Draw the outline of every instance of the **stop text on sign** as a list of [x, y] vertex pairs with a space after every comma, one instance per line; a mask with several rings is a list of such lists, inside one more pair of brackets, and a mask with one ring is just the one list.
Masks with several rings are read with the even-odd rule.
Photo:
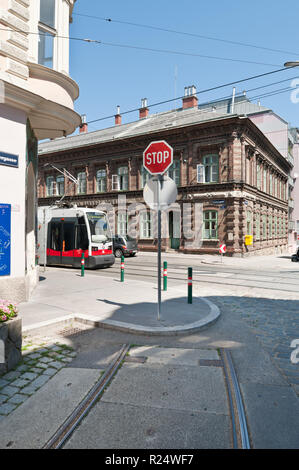
[[173, 162], [173, 149], [167, 142], [163, 141], [155, 141], [150, 143], [143, 153], [143, 165], [152, 175], [165, 173], [172, 164]]
[[160, 151], [156, 152], [151, 152], [153, 153], [148, 152], [146, 155], [146, 164], [149, 165], [153, 164], [154, 166], [157, 162], [159, 164], [167, 162], [168, 161], [170, 152], [166, 150], [164, 152]]

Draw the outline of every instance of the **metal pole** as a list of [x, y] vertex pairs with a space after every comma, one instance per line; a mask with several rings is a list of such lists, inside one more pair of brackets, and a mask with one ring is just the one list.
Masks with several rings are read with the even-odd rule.
[[157, 317], [159, 321], [160, 319], [161, 307], [161, 218], [160, 197], [160, 186], [162, 183], [162, 175], [158, 175], [157, 185], [158, 185], [157, 197], [158, 211], [158, 315]]
[[121, 280], [119, 281], [124, 282], [124, 256], [121, 256]]
[[81, 277], [84, 277], [85, 260], [85, 255], [83, 251], [81, 257]]
[[192, 267], [188, 267], [188, 304], [192, 304]]
[[44, 207], [43, 213], [43, 217], [44, 235], [44, 273], [46, 270], [47, 252], [47, 238], [46, 221], [46, 210]]
[[167, 291], [167, 263], [168, 262], [164, 261], [163, 272], [163, 290], [166, 291]]

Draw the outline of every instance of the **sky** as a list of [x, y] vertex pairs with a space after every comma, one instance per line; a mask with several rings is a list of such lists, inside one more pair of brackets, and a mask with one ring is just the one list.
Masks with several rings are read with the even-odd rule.
[[[114, 118], [102, 119], [116, 114], [118, 104], [122, 113], [139, 108], [142, 98], [147, 98], [151, 114], [181, 107], [181, 99], [157, 106], [150, 105], [183, 96], [185, 86], [195, 85], [198, 91], [280, 69], [286, 61], [299, 60], [299, 6], [297, 0], [274, 1], [270, 0], [252, 0], [248, 2], [237, 0], [224, 1], [156, 0], [147, 1], [139, 0], [76, 0], [70, 32], [71, 37], [97, 40], [115, 45], [90, 43], [74, 40], [70, 40], [70, 75], [80, 86], [80, 95], [75, 104], [75, 110], [80, 114], [86, 114], [88, 122], [101, 119], [89, 125], [89, 131], [114, 126]], [[235, 85], [237, 93], [247, 90], [247, 96], [256, 102], [261, 95], [292, 87], [292, 79], [299, 76], [299, 67]], [[298, 103], [291, 99], [291, 89], [282, 93], [260, 98], [262, 105], [270, 108], [293, 126], [299, 126], [299, 89], [297, 95]], [[220, 89], [198, 95], [199, 103], [232, 95], [231, 85]], [[138, 120], [138, 110], [123, 116], [123, 123]], [[249, 90], [283, 80], [287, 81], [257, 90]], [[161, 52], [138, 49], [134, 47], [167, 51]], [[184, 34], [161, 30], [173, 30]], [[239, 45], [224, 41], [243, 43]], [[221, 60], [214, 57], [236, 60]], [[245, 43], [256, 47], [246, 47]], [[201, 55], [213, 57], [206, 58]]]

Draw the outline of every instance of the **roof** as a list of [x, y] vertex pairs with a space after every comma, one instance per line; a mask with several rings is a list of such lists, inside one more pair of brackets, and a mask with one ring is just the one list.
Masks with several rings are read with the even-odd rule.
[[253, 114], [270, 111], [269, 109], [250, 102], [245, 96], [235, 98], [234, 114], [231, 113], [231, 99], [204, 103], [195, 108], [183, 109], [182, 108], [174, 110], [150, 115], [146, 118], [131, 123], [120, 125], [116, 125], [112, 127], [92, 132], [82, 133], [78, 135], [67, 137], [62, 137], [54, 140], [43, 142], [39, 144], [38, 153], [41, 155], [79, 148], [96, 144], [114, 141], [120, 139], [128, 138], [151, 133], [168, 129], [188, 126], [206, 122]]

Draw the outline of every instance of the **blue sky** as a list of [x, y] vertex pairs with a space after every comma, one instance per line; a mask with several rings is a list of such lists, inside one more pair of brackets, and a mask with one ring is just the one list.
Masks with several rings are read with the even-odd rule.
[[[225, 83], [278, 69], [288, 60], [299, 60], [299, 8], [297, 0], [287, 0], [283, 2], [267, 0], [235, 1], [225, 2], [219, 0], [207, 1], [152, 0], [147, 2], [140, 0], [77, 0], [74, 10], [73, 21], [70, 27], [70, 36], [95, 39], [110, 43], [229, 58], [268, 64], [262, 65], [212, 59], [168, 53], [161, 53], [127, 48], [70, 41], [70, 76], [80, 85], [80, 95], [75, 105], [76, 111], [87, 116], [88, 121], [116, 114], [116, 106], [120, 104], [121, 112], [140, 107], [142, 98], [148, 98], [148, 105], [183, 95], [185, 86], [194, 84], [198, 91]], [[237, 93], [285, 79], [290, 81], [248, 93], [248, 97], [255, 97], [271, 91], [289, 87], [293, 77], [299, 77], [299, 67], [237, 85]], [[261, 99], [261, 104], [271, 108], [294, 126], [299, 126], [299, 103], [291, 103], [291, 92], [287, 92]], [[258, 46], [286, 51], [282, 53], [178, 34], [125, 24], [124, 22], [135, 23], [250, 44]], [[233, 89], [229, 87], [198, 96], [200, 102], [229, 95]], [[180, 101], [150, 108], [150, 114], [173, 109], [182, 105]], [[89, 125], [90, 131], [114, 125], [114, 118]], [[138, 120], [138, 112], [123, 117], [123, 122]], [[96, 19], [95, 17], [112, 18], [112, 22]], [[78, 14], [92, 16], [85, 17]]]

